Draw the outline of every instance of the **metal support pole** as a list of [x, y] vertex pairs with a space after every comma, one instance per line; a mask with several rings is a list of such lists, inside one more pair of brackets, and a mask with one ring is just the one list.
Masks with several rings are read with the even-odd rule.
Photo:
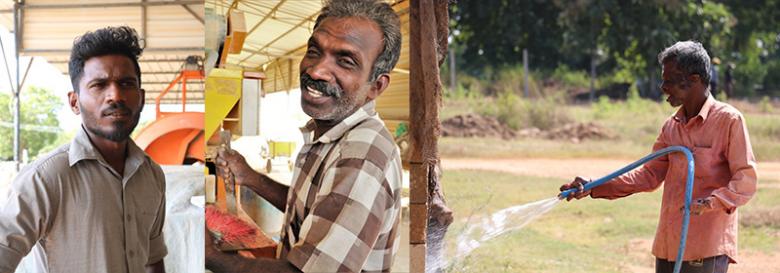
[[[141, 6], [141, 12], [142, 18], [141, 37], [144, 41], [144, 45], [148, 45], [147, 37], [148, 39], [147, 31], [148, 27], [147, 26], [147, 7], [148, 6], [145, 5]], [[143, 0], [140, 2], [145, 3], [146, 1], [147, 0]]]
[[20, 135], [20, 110], [19, 67], [19, 51], [21, 40], [20, 34], [20, 21], [21, 19], [19, 15], [20, 9], [20, 3], [15, 3], [14, 8], [14, 26], [15, 48], [16, 81], [10, 85], [15, 86], [14, 95], [14, 159], [17, 173], [20, 169], [21, 163], [21, 151], [20, 146], [21, 142]]

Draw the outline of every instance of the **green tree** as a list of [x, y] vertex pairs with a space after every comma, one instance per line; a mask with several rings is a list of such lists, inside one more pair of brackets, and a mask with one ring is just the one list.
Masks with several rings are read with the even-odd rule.
[[724, 46], [720, 38], [729, 34], [734, 18], [723, 4], [705, 1], [699, 2], [687, 2], [667, 0], [651, 1], [627, 1], [608, 0], [604, 1], [577, 1], [573, 4], [562, 1], [555, 2], [562, 10], [560, 23], [564, 26], [566, 42], [562, 49], [571, 52], [586, 49], [591, 52], [601, 50], [603, 55], [611, 57], [602, 65], [599, 70], [613, 72], [623, 70], [630, 71], [635, 76], [644, 78], [656, 76], [659, 72], [656, 56], [660, 50], [676, 41], [683, 40], [696, 40], [702, 42], [712, 56], [720, 56]]
[[[57, 141], [58, 137], [62, 132], [59, 132], [59, 123], [56, 115], [58, 109], [62, 106], [60, 100], [49, 90], [32, 86], [21, 92], [21, 139], [20, 148], [27, 151], [31, 159], [36, 158], [43, 148], [48, 146], [50, 148]], [[0, 95], [0, 140], [0, 160], [13, 160], [13, 102], [12, 95], [4, 93]]]
[[488, 82], [494, 81], [502, 69], [515, 67], [522, 63], [522, 49], [529, 49], [531, 68], [546, 75], [564, 64], [574, 72], [581, 71], [589, 72], [592, 60], [596, 60], [598, 74], [610, 77], [602, 83], [632, 82], [638, 79], [649, 85], [647, 90], [656, 92], [660, 69], [655, 57], [659, 51], [678, 40], [696, 40], [701, 42], [713, 57], [718, 57], [722, 62], [719, 75], [722, 84], [726, 64], [737, 64], [733, 74], [736, 83], [735, 92], [738, 96], [760, 96], [780, 92], [780, 81], [777, 76], [780, 71], [780, 0], [722, 0], [714, 1], [692, 0], [624, 0], [555, 0], [551, 1], [535, 0], [487, 0], [483, 1], [460, 1], [451, 6], [451, 19], [459, 73], [465, 72]]
[[460, 1], [455, 5], [451, 5], [451, 17], [456, 23], [452, 26], [455, 37], [455, 41], [460, 52], [458, 63], [461, 68], [478, 73], [487, 65], [494, 67], [514, 66], [522, 63], [522, 49], [528, 49], [531, 60], [535, 67], [541, 67], [554, 69], [562, 58], [557, 48], [562, 44], [562, 30], [557, 21], [557, 17], [560, 10], [557, 6], [549, 4], [547, 1], [533, 0], [511, 1], [505, 0], [485, 0], [481, 1]]

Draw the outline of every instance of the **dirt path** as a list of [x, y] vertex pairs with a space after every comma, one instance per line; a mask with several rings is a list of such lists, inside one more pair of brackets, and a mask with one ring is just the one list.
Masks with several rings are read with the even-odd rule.
[[[442, 169], [447, 170], [468, 169], [506, 172], [514, 174], [558, 178], [562, 179], [562, 183], [578, 175], [595, 178], [603, 176], [624, 166], [631, 163], [627, 160], [615, 159], [526, 159], [522, 158], [516, 159], [490, 159], [468, 158], [442, 158]], [[766, 253], [751, 251], [742, 251], [739, 255], [739, 264], [731, 264], [728, 272], [737, 273], [753, 273], [778, 272], [777, 261], [780, 261], [780, 252]], [[642, 264], [632, 265], [623, 265], [626, 272], [637, 273], [654, 273], [654, 260], [649, 253], [652, 245], [652, 239], [634, 239], [625, 246], [627, 255], [641, 257]], [[763, 183], [759, 182], [759, 188], [780, 188], [780, 162], [762, 162], [758, 164], [759, 177]]]
[[[448, 170], [467, 169], [497, 171], [506, 172], [514, 174], [558, 178], [565, 180], [573, 179], [577, 175], [593, 178], [601, 177], [610, 173], [632, 162], [624, 159], [591, 159], [587, 158], [565, 159], [528, 159], [524, 158], [510, 159], [453, 158], [442, 158], [442, 167], [444, 171]], [[769, 183], [759, 183], [759, 187], [765, 187], [780, 188], [780, 166], [780, 162], [762, 162], [758, 164], [759, 177], [764, 181], [772, 181]]]

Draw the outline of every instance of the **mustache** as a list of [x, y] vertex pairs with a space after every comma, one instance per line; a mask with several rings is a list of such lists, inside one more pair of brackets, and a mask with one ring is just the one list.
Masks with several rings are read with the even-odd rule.
[[101, 115], [104, 116], [110, 115], [116, 113], [122, 114], [124, 115], [128, 115], [132, 113], [132, 111], [125, 103], [121, 102], [119, 103], [113, 103], [101, 111]]
[[325, 81], [312, 79], [306, 72], [300, 74], [300, 81], [302, 89], [306, 87], [309, 87], [313, 89], [317, 90], [321, 92], [327, 96], [331, 96], [336, 98], [340, 98], [343, 94], [343, 90], [339, 86], [330, 84]]

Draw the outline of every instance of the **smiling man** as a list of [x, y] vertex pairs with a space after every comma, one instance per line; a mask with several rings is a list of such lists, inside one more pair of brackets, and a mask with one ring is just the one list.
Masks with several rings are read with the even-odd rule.
[[301, 103], [304, 112], [312, 118], [302, 130], [305, 143], [297, 157], [292, 183], [288, 187], [252, 170], [240, 155], [231, 151], [221, 152], [216, 160], [221, 173], [233, 172], [236, 183], [249, 187], [285, 213], [277, 259], [246, 259], [216, 251], [208, 237], [206, 241], [206, 266], [215, 272], [336, 272], [389, 271], [400, 242], [399, 224], [400, 220], [401, 162], [399, 151], [392, 137], [375, 111], [375, 100], [389, 85], [391, 72], [399, 57], [401, 44], [400, 21], [390, 5], [382, 1], [333, 0], [326, 3], [317, 19], [304, 57], [300, 64]]
[[167, 252], [162, 233], [165, 199], [165, 184], [163, 172], [129, 137], [137, 124], [144, 104], [144, 90], [140, 88], [141, 78], [138, 58], [142, 52], [135, 30], [128, 27], [109, 27], [86, 33], [74, 42], [69, 63], [69, 71], [74, 90], [68, 94], [70, 106], [73, 112], [82, 117], [82, 124], [71, 143], [62, 146], [23, 169], [12, 184], [9, 196], [0, 207], [0, 273], [12, 273], [23, 257], [32, 250], [36, 272], [164, 272], [163, 259]]
[[[681, 273], [701, 272], [726, 273], [729, 263], [735, 263], [737, 258], [737, 230], [738, 224], [737, 207], [744, 205], [755, 195], [757, 179], [756, 166], [744, 118], [738, 110], [728, 104], [715, 100], [709, 91], [710, 59], [705, 49], [699, 42], [686, 41], [677, 43], [659, 53], [658, 60], [663, 68], [661, 90], [668, 96], [667, 102], [680, 109], [666, 121], [653, 147], [655, 151], [671, 146], [685, 146], [694, 153], [695, 170], [692, 212]], [[593, 198], [616, 199], [640, 192], [652, 191], [665, 184], [659, 221], [652, 252], [656, 259], [656, 273], [673, 273], [683, 216], [685, 181], [687, 173], [687, 160], [683, 154], [673, 153], [649, 162], [640, 168], [634, 170], [589, 191], [581, 191], [568, 197], [579, 199], [589, 195]], [[580, 188], [589, 181], [577, 176], [574, 181], [561, 187], [561, 191], [573, 188]]]

